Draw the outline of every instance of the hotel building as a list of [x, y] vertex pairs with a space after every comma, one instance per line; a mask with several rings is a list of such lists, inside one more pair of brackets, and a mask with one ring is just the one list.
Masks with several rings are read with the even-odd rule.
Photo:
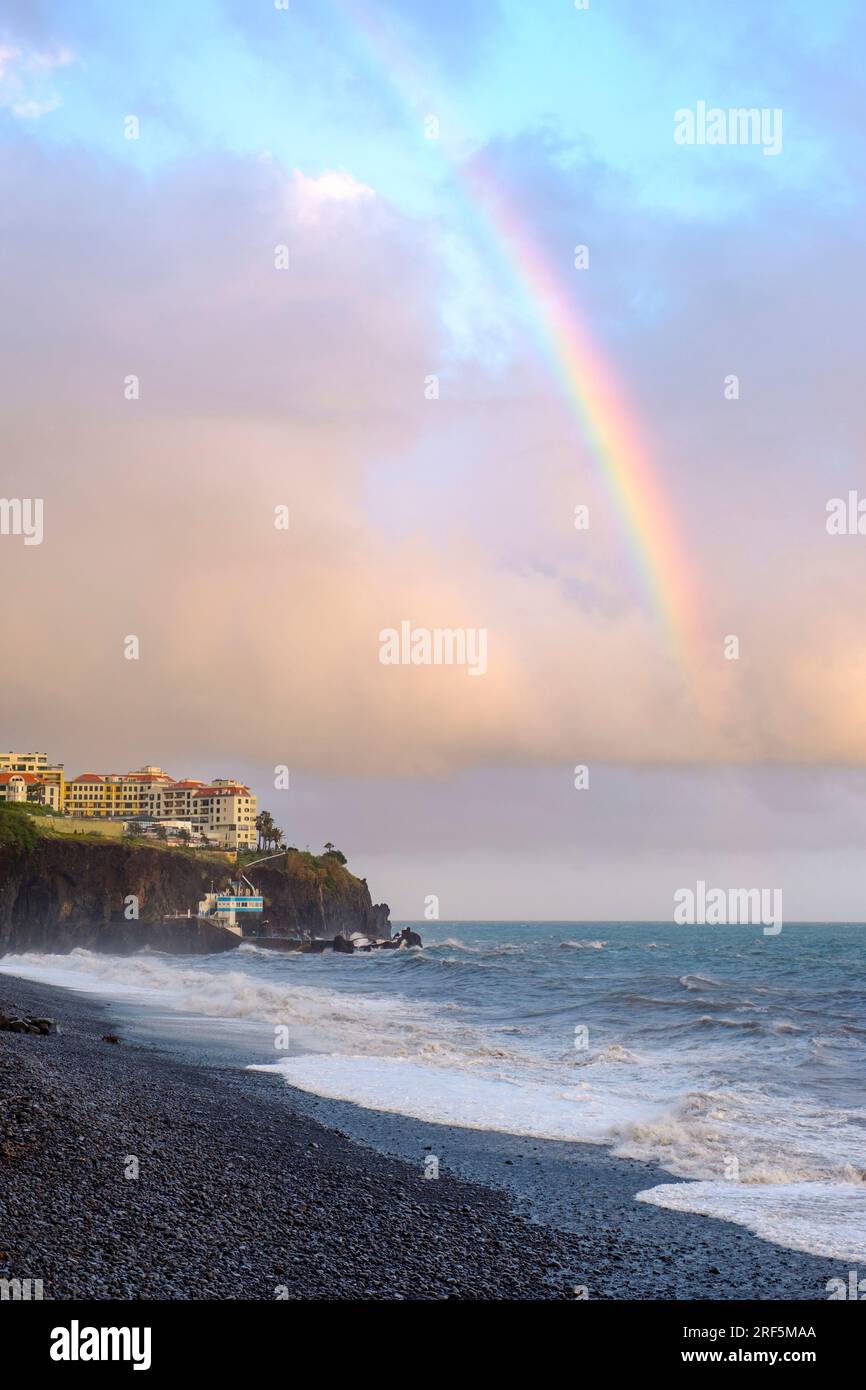
[[256, 846], [257, 799], [248, 787], [231, 779], [215, 779], [208, 784], [192, 778], [177, 781], [155, 764], [124, 774], [86, 772], [66, 781], [62, 764], [50, 765], [45, 753], [0, 753], [0, 801], [37, 802], [72, 816], [111, 819], [164, 821], [188, 826], [193, 835], [201, 835], [222, 849]]
[[206, 834], [215, 835], [219, 844], [228, 849], [254, 847], [256, 843], [256, 832], [255, 827], [257, 799], [246, 786], [225, 780], [221, 780], [210, 786], [201, 788], [191, 793], [193, 824]]
[[[47, 755], [39, 752], [21, 753], [11, 751], [6, 753], [0, 753], [0, 774], [10, 773], [27, 775], [36, 778], [42, 789], [37, 793], [28, 792], [27, 797], [21, 798], [39, 802], [57, 811], [63, 810], [66, 787], [63, 764], [49, 764]], [[0, 794], [0, 799], [11, 800], [20, 798]]]
[[154, 787], [170, 784], [172, 779], [158, 767], [149, 765], [137, 771], [126, 774], [98, 774], [90, 772], [83, 773], [67, 782], [64, 808], [69, 814], [116, 818], [149, 815], [149, 795]]
[[49, 786], [33, 773], [4, 771], [0, 775], [0, 800], [16, 803], [32, 802], [48, 806], [55, 810], [60, 810], [58, 787]]

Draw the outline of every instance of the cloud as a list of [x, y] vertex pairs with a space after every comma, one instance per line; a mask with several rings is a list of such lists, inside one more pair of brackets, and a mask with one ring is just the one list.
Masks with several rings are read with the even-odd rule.
[[55, 93], [44, 93], [45, 78], [57, 69], [66, 67], [75, 61], [73, 53], [65, 47], [42, 49], [0, 41], [0, 109], [5, 108], [17, 117], [26, 120], [36, 120], [61, 106], [61, 98]]
[[[9, 255], [0, 286], [14, 331], [0, 357], [7, 428], [3, 495], [45, 498], [45, 544], [25, 549], [13, 536], [0, 537], [0, 584], [16, 601], [3, 607], [4, 651], [37, 654], [6, 664], [3, 699], [18, 740], [92, 749], [109, 765], [153, 757], [195, 765], [241, 746], [250, 760], [348, 774], [446, 776], [459, 768], [589, 762], [861, 761], [866, 753], [860, 608], [864, 568], [856, 537], [834, 543], [822, 528], [827, 482], [802, 465], [784, 473], [791, 426], [817, 450], [846, 397], [846, 341], [829, 333], [844, 245], [813, 291], [809, 312], [825, 334], [817, 402], [791, 398], [784, 335], [802, 335], [785, 292], [808, 249], [789, 241], [768, 267], [759, 246], [740, 245], [739, 289], [720, 306], [702, 268], [700, 237], [670, 229], [651, 271], [680, 292], [664, 309], [664, 335], [654, 314], [631, 325], [632, 382], [701, 579], [703, 628], [690, 675], [673, 659], [636, 583], [634, 565], [585, 438], [555, 392], [528, 336], [495, 377], [468, 362], [435, 401], [423, 389], [451, 349], [440, 311], [443, 259], [431, 228], [401, 215], [346, 171], [290, 172], [274, 161], [213, 156], [174, 166], [154, 179], [66, 152], [54, 157], [22, 137], [2, 155]], [[382, 667], [377, 634], [406, 620], [426, 626], [487, 628], [489, 674], [473, 680], [461, 668]], [[612, 248], [606, 304], [614, 338], [632, 261], [621, 221], [597, 211]], [[756, 349], [754, 327], [766, 302], [783, 303], [770, 357]], [[731, 364], [742, 372], [745, 398], [725, 416], [720, 377]], [[583, 537], [572, 528], [574, 502], [589, 499], [594, 523]], [[725, 662], [721, 639], [733, 631], [741, 638], [741, 661]], [[141, 661], [124, 661], [123, 638], [140, 637]], [[290, 246], [290, 269], [276, 269], [274, 247]], [[274, 507], [289, 507], [289, 531], [274, 528]], [[138, 377], [140, 399], [124, 399], [124, 381]]]
[[295, 169], [293, 197], [300, 222], [313, 222], [317, 220], [324, 205], [332, 203], [358, 202], [375, 196], [372, 188], [354, 178], [343, 170], [326, 170], [314, 177], [306, 176], [302, 170]]
[[12, 105], [13, 114], [23, 119], [37, 119], [58, 108], [62, 104], [58, 96], [41, 101], [31, 100]]

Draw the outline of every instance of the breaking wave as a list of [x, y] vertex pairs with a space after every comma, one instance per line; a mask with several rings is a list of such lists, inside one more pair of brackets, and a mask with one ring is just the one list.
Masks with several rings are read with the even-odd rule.
[[[761, 979], [738, 930], [711, 929], [699, 942], [654, 924], [649, 943], [639, 926], [605, 925], [606, 936], [563, 937], [562, 924], [424, 926], [425, 949], [347, 957], [272, 953], [250, 942], [223, 956], [184, 958], [149, 953], [115, 958], [77, 949], [69, 954], [4, 956], [0, 971], [111, 997], [126, 1006], [227, 1029], [250, 1045], [245, 1059], [307, 1092], [426, 1121], [607, 1146], [614, 1155], [649, 1162], [681, 1182], [648, 1181], [640, 1200], [724, 1217], [782, 1244], [850, 1260], [861, 1239], [866, 1118], [861, 1089], [866, 1041], [855, 928], [828, 950], [827, 939], [785, 929], [785, 953], [759, 942]], [[289, 1049], [274, 1059], [274, 1029], [288, 1031]]]

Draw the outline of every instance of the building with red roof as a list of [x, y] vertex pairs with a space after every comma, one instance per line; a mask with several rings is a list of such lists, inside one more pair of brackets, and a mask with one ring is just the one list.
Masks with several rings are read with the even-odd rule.
[[0, 801], [40, 802], [73, 816], [115, 820], [167, 822], [188, 827], [193, 835], [205, 837], [209, 842], [228, 849], [256, 845], [257, 800], [248, 787], [231, 778], [217, 778], [208, 783], [192, 778], [174, 779], [159, 766], [150, 764], [128, 773], [97, 773], [89, 770], [65, 781], [62, 764], [49, 766], [46, 754], [20, 754], [12, 752], [0, 756]]

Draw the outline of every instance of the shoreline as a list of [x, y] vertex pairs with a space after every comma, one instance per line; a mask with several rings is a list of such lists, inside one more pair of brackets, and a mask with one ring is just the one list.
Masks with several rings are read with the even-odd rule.
[[[61, 1031], [46, 1037], [0, 1033], [0, 1278], [43, 1279], [45, 1299], [574, 1299], [580, 1286], [591, 1300], [827, 1299], [826, 1280], [847, 1276], [841, 1262], [786, 1249], [728, 1222], [633, 1201], [636, 1192], [672, 1178], [650, 1162], [613, 1157], [603, 1147], [434, 1124], [321, 1098], [288, 1086], [281, 1077], [207, 1059], [203, 1046], [185, 1052], [179, 1041], [145, 1041], [109, 1000], [7, 975], [0, 977], [0, 1010], [52, 1017]], [[440, 1162], [439, 1179], [424, 1180], [424, 1162], [432, 1153]], [[138, 1160], [138, 1179], [125, 1177], [132, 1158]], [[120, 1046], [101, 1041], [107, 1032], [121, 1035]]]

